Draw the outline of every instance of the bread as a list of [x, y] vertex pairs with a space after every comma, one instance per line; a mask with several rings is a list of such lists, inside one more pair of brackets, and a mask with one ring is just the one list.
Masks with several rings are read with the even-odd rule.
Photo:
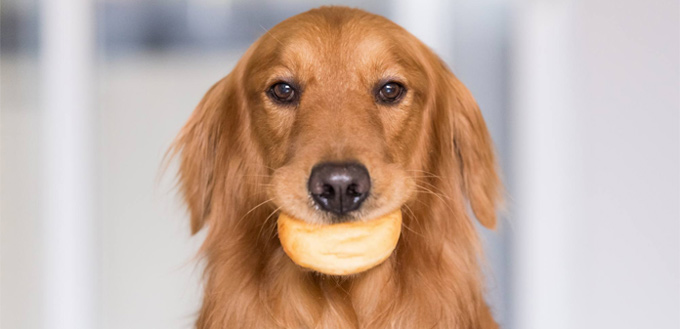
[[362, 272], [378, 265], [390, 256], [396, 245], [400, 235], [402, 218], [401, 210], [397, 210], [387, 215], [370, 220], [326, 225], [311, 224], [282, 213], [278, 219], [278, 235], [285, 253], [298, 265], [321, 273], [332, 275], [348, 275]]

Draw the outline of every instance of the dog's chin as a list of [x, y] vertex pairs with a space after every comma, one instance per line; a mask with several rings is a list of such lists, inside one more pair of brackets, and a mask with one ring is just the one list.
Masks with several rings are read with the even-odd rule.
[[370, 269], [359, 273], [339, 275], [335, 275], [327, 274], [312, 270], [305, 269], [301, 267], [300, 268], [307, 271], [315, 277], [324, 280], [332, 280], [338, 283], [342, 283], [346, 281], [351, 281], [351, 280], [361, 276], [373, 269]]

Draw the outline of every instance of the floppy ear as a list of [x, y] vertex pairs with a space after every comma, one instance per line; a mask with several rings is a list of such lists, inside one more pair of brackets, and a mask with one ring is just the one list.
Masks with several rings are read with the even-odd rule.
[[204, 225], [211, 211], [213, 203], [219, 148], [229, 133], [225, 120], [226, 113], [237, 111], [232, 107], [236, 107], [231, 80], [229, 75], [210, 88], [191, 115], [187, 122], [176, 138], [171, 149], [172, 155], [179, 155], [180, 162], [178, 174], [179, 178], [180, 190], [190, 211], [192, 235], [198, 232]]
[[462, 178], [462, 188], [468, 199], [473, 212], [481, 224], [488, 228], [494, 228], [496, 224], [496, 207], [500, 200], [500, 181], [496, 170], [497, 166], [491, 138], [482, 115], [476, 102], [467, 88], [443, 65], [442, 73], [445, 81], [442, 85], [446, 90], [439, 90], [447, 94], [444, 97], [448, 100], [443, 102], [449, 109], [449, 115], [453, 138], [453, 147]]

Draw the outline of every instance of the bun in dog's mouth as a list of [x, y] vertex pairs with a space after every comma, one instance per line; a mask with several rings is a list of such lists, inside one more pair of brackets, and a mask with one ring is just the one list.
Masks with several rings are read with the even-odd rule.
[[278, 219], [278, 235], [283, 249], [293, 262], [302, 267], [330, 275], [349, 275], [363, 272], [380, 264], [390, 256], [397, 244], [401, 232], [402, 220], [401, 209], [386, 215], [366, 221], [358, 221], [324, 225], [312, 224], [285, 214], [281, 213]]

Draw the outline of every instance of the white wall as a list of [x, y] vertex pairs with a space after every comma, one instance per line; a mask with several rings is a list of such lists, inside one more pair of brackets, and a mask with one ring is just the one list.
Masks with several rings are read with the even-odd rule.
[[513, 131], [514, 218], [516, 222], [515, 251], [515, 328], [670, 328], [680, 327], [679, 162], [679, 46], [678, 3], [674, 1], [584, 1], [523, 1], [519, 4], [515, 22], [512, 125]]
[[44, 229], [44, 223], [41, 219], [42, 202], [41, 165], [41, 145], [43, 141], [43, 135], [37, 127], [42, 119], [37, 98], [33, 97], [34, 87], [38, 80], [38, 71], [35, 59], [9, 60], [3, 57], [0, 84], [1, 103], [0, 110], [0, 328], [36, 329], [41, 327], [45, 295], [43, 281], [40, 273], [44, 272], [44, 249], [40, 232]]
[[100, 68], [101, 77], [98, 96], [101, 104], [98, 128], [100, 136], [100, 218], [99, 271], [101, 295], [99, 300], [101, 317], [98, 328], [107, 329], [155, 328], [192, 328], [202, 295], [200, 283], [202, 269], [195, 256], [204, 236], [191, 237], [187, 214], [174, 186], [176, 168], [171, 166], [163, 176], [161, 166], [164, 153], [179, 130], [209, 87], [230, 71], [241, 52], [232, 53], [150, 56], [146, 54], [105, 62]]

